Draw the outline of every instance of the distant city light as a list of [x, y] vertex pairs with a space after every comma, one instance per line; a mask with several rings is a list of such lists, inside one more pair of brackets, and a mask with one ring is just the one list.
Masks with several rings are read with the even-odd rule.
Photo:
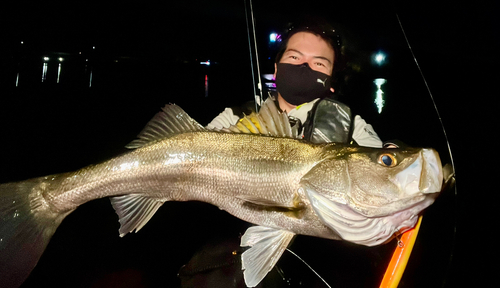
[[375, 59], [378, 64], [379, 62], [379, 64], [384, 61], [385, 57], [383, 54], [377, 54]]
[[65, 59], [61, 57], [60, 57], [57, 59], [61, 62]]
[[381, 88], [381, 86], [387, 82], [387, 80], [382, 78], [378, 78], [373, 81], [373, 83], [377, 86], [376, 97], [374, 103], [375, 103], [378, 109], [378, 113], [380, 114], [381, 113], [385, 103], [385, 99], [384, 101], [383, 96], [384, 93]]
[[209, 66], [210, 64], [210, 60], [202, 62], [200, 62], [200, 64]]
[[378, 65], [380, 66], [384, 64], [385, 64], [386, 60], [386, 54], [382, 52], [378, 52], [372, 56], [373, 62]]
[[24, 44], [24, 41], [21, 41], [21, 44]]
[[93, 46], [94, 51], [95, 50], [95, 46]]
[[276, 38], [277, 34], [275, 33], [271, 33], [270, 36], [270, 42], [276, 42]]
[[262, 77], [267, 80], [272, 81], [276, 80], [274, 78], [274, 74], [263, 74]]
[[270, 41], [271, 43], [280, 42], [281, 40], [281, 35], [276, 33], [271, 33], [270, 36]]
[[49, 57], [43, 57], [44, 62], [45, 61], [49, 61]]
[[276, 87], [275, 83], [272, 81], [275, 81], [274, 74], [262, 74], [263, 79], [265, 79], [264, 83], [265, 87], [270, 88], [272, 90], [274, 90]]
[[267, 88], [271, 88], [275, 89], [276, 88], [276, 84], [272, 82], [266, 82], [265, 85]]

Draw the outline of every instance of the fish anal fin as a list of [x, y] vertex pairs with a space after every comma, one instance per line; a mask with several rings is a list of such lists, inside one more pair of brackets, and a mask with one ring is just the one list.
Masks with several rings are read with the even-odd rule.
[[247, 287], [253, 287], [257, 286], [278, 261], [285, 250], [293, 238], [295, 234], [285, 230], [279, 230], [267, 227], [259, 226], [254, 226], [247, 229], [245, 233], [242, 237], [240, 247], [251, 247], [241, 255], [242, 265], [242, 270], [244, 270], [244, 277]]
[[140, 194], [127, 194], [129, 195], [118, 196], [110, 198], [113, 208], [119, 217], [120, 227], [119, 232], [121, 237], [133, 231], [137, 232], [146, 224], [165, 201], [164, 199], [150, 198]]

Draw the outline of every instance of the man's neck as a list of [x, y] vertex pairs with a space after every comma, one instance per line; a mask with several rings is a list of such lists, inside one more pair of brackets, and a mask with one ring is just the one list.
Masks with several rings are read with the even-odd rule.
[[280, 107], [281, 110], [288, 113], [292, 110], [296, 108], [298, 106], [290, 104], [286, 101], [285, 100], [278, 92], [278, 98], [277, 96], [278, 103]]

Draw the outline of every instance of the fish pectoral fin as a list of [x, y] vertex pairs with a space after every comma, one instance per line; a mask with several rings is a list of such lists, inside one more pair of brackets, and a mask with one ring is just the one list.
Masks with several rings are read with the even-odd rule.
[[291, 232], [283, 230], [279, 230], [267, 227], [259, 226], [254, 226], [247, 229], [245, 233], [242, 237], [240, 246], [245, 247], [250, 246], [250, 248], [241, 254], [242, 266], [242, 270], [244, 270], [244, 277], [247, 287], [254, 287], [258, 285], [267, 274], [275, 265], [293, 238], [295, 234]]
[[127, 194], [129, 195], [118, 196], [110, 198], [112, 206], [119, 217], [120, 227], [119, 232], [121, 237], [128, 233], [132, 232], [135, 228], [135, 232], [137, 232], [146, 224], [165, 201], [155, 198], [146, 197], [141, 194]]

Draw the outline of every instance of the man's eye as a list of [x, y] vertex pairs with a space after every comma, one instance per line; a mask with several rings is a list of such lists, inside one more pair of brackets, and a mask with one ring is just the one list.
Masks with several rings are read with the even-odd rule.
[[327, 67], [322, 63], [317, 62], [316, 65], [322, 67]]

